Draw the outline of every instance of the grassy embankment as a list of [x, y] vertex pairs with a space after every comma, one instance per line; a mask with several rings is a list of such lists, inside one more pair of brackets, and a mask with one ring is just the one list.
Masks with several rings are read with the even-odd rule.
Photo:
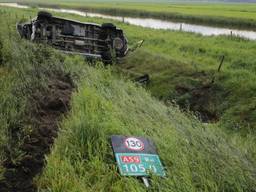
[[[161, 30], [153, 30], [129, 25], [118, 22], [114, 22], [124, 30], [131, 44], [144, 38], [145, 42], [143, 48], [129, 56], [123, 63], [122, 68], [137, 73], [148, 73], [151, 77], [151, 82], [148, 87], [152, 95], [165, 101], [169, 101], [174, 100], [183, 107], [187, 107], [193, 110], [208, 114], [210, 119], [219, 121], [226, 127], [236, 130], [240, 130], [240, 124], [245, 132], [250, 132], [256, 125], [255, 112], [256, 103], [255, 96], [255, 91], [256, 87], [255, 83], [256, 61], [255, 54], [256, 43], [253, 41], [247, 41], [242, 39], [223, 36], [217, 37], [205, 37], [196, 34]], [[221, 71], [216, 77], [215, 83], [209, 89], [201, 90], [200, 88], [209, 83], [217, 70], [220, 60], [220, 55], [225, 55], [225, 60]], [[100, 19], [87, 18], [76, 16], [69, 17], [83, 21], [98, 22], [100, 23], [108, 21]], [[194, 88], [198, 90], [195, 94]]]
[[[203, 119], [214, 121], [219, 121], [224, 126], [236, 130], [242, 130], [246, 133], [250, 132], [256, 127], [255, 110], [256, 103], [255, 98], [255, 75], [256, 67], [255, 51], [256, 43], [253, 41], [248, 41], [233, 37], [233, 38], [223, 36], [217, 37], [204, 37], [200, 35], [188, 33], [183, 33], [171, 31], [146, 29], [117, 22], [114, 22], [124, 30], [131, 44], [141, 39], [145, 39], [145, 42], [141, 50], [129, 56], [123, 63], [122, 68], [137, 73], [147, 73], [151, 76], [152, 80], [148, 87], [153, 95], [165, 101], [175, 101], [184, 108], [188, 107], [194, 111], [198, 111]], [[211, 80], [218, 67], [220, 55], [225, 55], [225, 61], [220, 73], [217, 75], [215, 83], [208, 89], [203, 89]], [[82, 21], [99, 22], [110, 22], [102, 19], [87, 18], [71, 15], [68, 17]]]
[[[68, 99], [72, 88], [63, 79], [67, 78], [65, 75], [69, 72], [64, 69], [61, 61], [63, 58], [53, 50], [43, 45], [34, 45], [19, 38], [15, 26], [17, 21], [24, 16], [22, 12], [15, 12], [15, 10], [4, 9], [0, 8], [0, 23], [1, 27], [0, 36], [0, 102], [0, 162], [0, 192], [6, 192], [15, 191], [19, 192], [24, 191], [29, 191], [33, 188], [32, 181], [33, 177], [42, 169], [44, 162], [44, 156], [48, 153], [56, 134], [57, 126], [57, 121], [67, 110]], [[70, 88], [70, 90], [65, 89]]]
[[[205, 37], [193, 34], [165, 31], [157, 31], [127, 26], [122, 26], [128, 35], [129, 39], [145, 39], [144, 47], [140, 51], [129, 56], [124, 63], [124, 68], [137, 72], [150, 74], [152, 78], [149, 88], [153, 95], [163, 100], [175, 100], [179, 105], [186, 106], [195, 111], [209, 112], [209, 116], [214, 115], [227, 127], [235, 129], [239, 129], [239, 123], [250, 132], [250, 128], [254, 129], [256, 125], [255, 123], [256, 107], [255, 93], [256, 87], [255, 83], [256, 61], [255, 54], [256, 43], [252, 41], [247, 41], [234, 38], [224, 37]], [[220, 55], [225, 55], [224, 63], [220, 73], [217, 74], [215, 81], [210, 88], [205, 90], [201, 88], [210, 83], [217, 70], [220, 60]], [[139, 31], [142, 33], [135, 33]]]
[[[26, 102], [27, 92], [37, 81], [40, 89], [44, 87], [40, 82], [46, 82], [54, 68], [70, 72], [72, 77], [79, 75], [80, 78], [76, 81], [78, 88], [72, 99], [72, 108], [69, 114], [60, 125], [61, 130], [52, 152], [48, 159], [48, 164], [42, 175], [35, 179], [40, 191], [50, 191], [54, 192], [61, 191], [146, 191], [141, 182], [134, 178], [118, 176], [108, 137], [112, 134], [138, 135], [152, 138], [158, 147], [160, 155], [166, 169], [167, 178], [153, 178], [152, 186], [148, 191], [252, 191], [256, 188], [255, 171], [255, 158], [248, 148], [255, 145], [248, 140], [246, 145], [240, 145], [241, 140], [237, 139], [236, 144], [230, 142], [222, 131], [216, 127], [207, 127], [203, 125], [191, 115], [185, 115], [175, 106], [167, 107], [152, 97], [142, 88], [137, 87], [131, 83], [116, 77], [111, 70], [100, 67], [93, 68], [86, 65], [81, 57], [62, 56], [47, 47], [39, 47], [23, 40], [19, 40], [15, 31], [15, 22], [24, 15], [28, 18], [36, 13], [32, 10], [1, 9], [0, 21], [2, 26], [1, 37], [1, 86], [7, 89], [1, 89], [1, 150], [3, 145], [9, 144], [11, 138], [9, 134], [12, 127], [20, 127], [24, 132], [24, 121], [27, 117], [23, 112], [30, 101]], [[18, 153], [17, 148], [12, 148], [14, 161]], [[37, 79], [36, 72], [43, 75], [44, 79]], [[1, 160], [5, 159], [1, 151]], [[9, 126], [16, 122], [16, 126]], [[24, 154], [19, 154], [19, 158]]]
[[105, 13], [105, 14], [137, 17], [150, 17], [167, 20], [173, 20], [194, 23], [210, 25], [218, 25], [226, 27], [233, 27], [246, 28], [254, 30], [256, 29], [256, 5], [248, 3], [242, 4], [226, 4], [222, 3], [218, 4], [200, 3], [202, 4], [194, 3], [196, 4], [179, 3], [181, 4], [173, 3], [144, 3], [140, 2], [136, 3], [132, 2], [126, 2], [104, 1], [100, 2], [84, 1], [80, 0], [72, 1], [61, 0], [53, 1], [45, 1], [23, 0], [18, 2], [24, 3], [28, 3], [35, 6], [39, 5], [58, 8], [62, 7], [66, 8], [70, 8], [95, 12]]

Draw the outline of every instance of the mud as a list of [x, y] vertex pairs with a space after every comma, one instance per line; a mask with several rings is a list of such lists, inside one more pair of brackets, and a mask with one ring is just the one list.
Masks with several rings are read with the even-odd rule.
[[216, 90], [215, 85], [210, 83], [205, 83], [207, 84], [202, 84], [192, 87], [191, 87], [184, 85], [176, 85], [175, 89], [177, 93], [177, 104], [182, 107], [181, 108], [185, 109], [185, 108], [190, 110], [195, 113], [202, 122], [216, 122], [219, 120], [219, 116], [217, 111], [215, 107], [218, 99], [216, 95], [217, 95], [218, 91]]
[[4, 177], [0, 182], [0, 192], [34, 192], [37, 190], [33, 180], [35, 176], [41, 173], [46, 164], [45, 157], [50, 151], [58, 132], [58, 122], [61, 118], [69, 109], [69, 103], [74, 86], [74, 85], [69, 75], [63, 75], [59, 74], [50, 78], [47, 91], [42, 92], [39, 90], [33, 93], [29, 101], [28, 107], [29, 109], [27, 126], [31, 126], [31, 132], [26, 135], [17, 149], [14, 149], [20, 154], [18, 158], [13, 158], [13, 149], [6, 148], [6, 158], [3, 164], [5, 168]]

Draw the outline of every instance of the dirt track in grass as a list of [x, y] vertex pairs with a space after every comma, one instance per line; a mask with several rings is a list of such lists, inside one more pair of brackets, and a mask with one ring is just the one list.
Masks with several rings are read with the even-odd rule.
[[[43, 93], [39, 91], [34, 92], [31, 97], [28, 104], [30, 111], [28, 115], [28, 124], [32, 129], [30, 133], [25, 136], [18, 148], [18, 150], [21, 154], [17, 161], [13, 161], [13, 149], [6, 148], [6, 158], [3, 164], [5, 169], [4, 178], [0, 182], [0, 192], [34, 192], [37, 190], [33, 180], [35, 176], [41, 173], [46, 164], [45, 157], [50, 151], [58, 132], [58, 123], [63, 115], [69, 111], [69, 104], [72, 92], [74, 89], [74, 85], [72, 80], [69, 75], [57, 74], [50, 78], [47, 91]], [[12, 135], [12, 138], [15, 138], [15, 131]]]

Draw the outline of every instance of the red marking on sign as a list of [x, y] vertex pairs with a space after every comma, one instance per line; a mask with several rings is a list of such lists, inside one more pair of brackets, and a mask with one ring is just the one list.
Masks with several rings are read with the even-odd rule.
[[141, 161], [139, 156], [121, 156], [122, 162], [125, 163], [140, 163]]

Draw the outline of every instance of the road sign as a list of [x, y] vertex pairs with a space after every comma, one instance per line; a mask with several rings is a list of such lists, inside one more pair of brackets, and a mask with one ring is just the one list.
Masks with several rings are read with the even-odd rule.
[[129, 137], [115, 135], [111, 137], [112, 146], [119, 169], [121, 175], [128, 176], [147, 176], [151, 174], [155, 174], [161, 176], [165, 176], [165, 173], [159, 157], [157, 153], [156, 148], [154, 144], [151, 140], [145, 138], [139, 137]]

